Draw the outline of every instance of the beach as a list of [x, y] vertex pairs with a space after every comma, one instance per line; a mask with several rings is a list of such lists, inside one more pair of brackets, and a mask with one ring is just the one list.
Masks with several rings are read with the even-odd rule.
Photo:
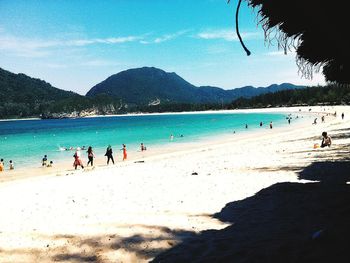
[[[59, 163], [52, 168], [36, 168], [25, 170], [6, 171], [0, 174], [0, 206], [2, 210], [0, 221], [0, 262], [147, 262], [159, 254], [184, 240], [195, 236], [205, 230], [214, 229], [219, 230], [228, 227], [231, 223], [222, 221], [212, 216], [221, 210], [227, 203], [252, 196], [260, 190], [280, 182], [293, 182], [304, 183], [309, 181], [298, 177], [299, 172], [314, 162], [328, 157], [335, 161], [349, 154], [345, 146], [350, 144], [350, 139], [345, 135], [349, 126], [350, 107], [346, 106], [315, 107], [284, 108], [243, 111], [247, 112], [269, 112], [302, 113], [310, 117], [299, 123], [271, 129], [267, 127], [260, 131], [247, 134], [232, 134], [193, 143], [187, 143], [129, 154], [128, 161], [122, 162], [119, 158], [114, 166], [105, 166], [103, 157], [96, 160], [97, 168], [74, 171], [71, 162]], [[334, 139], [330, 148], [314, 148], [314, 144], [320, 144], [322, 131], [326, 131]], [[325, 122], [321, 124], [321, 116], [336, 111], [338, 116], [325, 116]], [[311, 119], [318, 117], [318, 123], [313, 125]], [[342, 112], [346, 113], [343, 121], [341, 117]]]

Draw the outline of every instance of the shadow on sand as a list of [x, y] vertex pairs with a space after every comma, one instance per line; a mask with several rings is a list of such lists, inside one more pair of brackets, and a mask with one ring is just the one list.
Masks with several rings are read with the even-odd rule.
[[7, 250], [0, 248], [0, 263], [2, 258], [13, 258], [15, 259], [7, 262], [102, 262], [115, 262], [110, 257], [114, 258], [118, 262], [125, 262], [146, 261], [152, 259], [158, 254], [186, 239], [195, 235], [193, 232], [181, 230], [172, 230], [166, 227], [159, 226], [139, 225], [117, 225], [116, 228], [132, 228], [145, 230], [148, 234], [137, 234], [127, 237], [123, 237], [116, 234], [111, 234], [86, 237], [78, 235], [70, 235], [42, 236], [39, 238], [42, 240], [47, 240], [47, 245], [41, 249], [37, 249], [27, 248]]
[[350, 249], [350, 185], [346, 184], [350, 179], [350, 160], [344, 160], [334, 162], [330, 161], [318, 162], [313, 163], [299, 172], [299, 178], [314, 181], [309, 183], [279, 183], [262, 190], [255, 195], [240, 201], [229, 203], [218, 213], [213, 216], [225, 222], [231, 222], [232, 225], [222, 230], [216, 230], [204, 231], [199, 235], [178, 245], [156, 257], [152, 262], [309, 262], [348, 262], [349, 258], [348, 254]]

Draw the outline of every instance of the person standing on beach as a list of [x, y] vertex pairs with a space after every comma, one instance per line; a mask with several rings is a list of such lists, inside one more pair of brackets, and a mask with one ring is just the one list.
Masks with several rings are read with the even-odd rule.
[[145, 151], [146, 149], [146, 148], [142, 142], [141, 144], [141, 151]]
[[0, 172], [4, 171], [4, 161], [2, 158], [0, 161]]
[[271, 120], [269, 127], [270, 125], [270, 129], [274, 128], [273, 127], [273, 124]]
[[81, 166], [82, 169], [84, 169], [84, 168], [81, 158], [80, 148], [78, 147], [74, 155], [73, 154], [74, 160], [73, 166], [75, 167], [75, 170], [77, 170], [77, 167], [80, 166]]
[[12, 160], [10, 160], [9, 163], [9, 169], [12, 170], [14, 169], [14, 164]]
[[127, 153], [126, 146], [127, 145], [123, 144], [123, 149], [122, 147], [123, 153], [123, 161], [127, 159]]
[[114, 163], [113, 153], [111, 145], [109, 145], [106, 150], [105, 156], [107, 157], [107, 165], [108, 165], [110, 160], [112, 160], [113, 165]]
[[344, 116], [344, 111], [341, 115], [342, 119], [344, 119], [345, 115]]
[[95, 156], [94, 157], [94, 153], [91, 146], [89, 146], [87, 151], [88, 155], [88, 160], [87, 167], [90, 163], [91, 165], [92, 167], [93, 165], [93, 160]]

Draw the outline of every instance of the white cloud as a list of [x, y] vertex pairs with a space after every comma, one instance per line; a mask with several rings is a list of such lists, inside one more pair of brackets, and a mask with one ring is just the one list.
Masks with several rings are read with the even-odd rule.
[[184, 30], [171, 34], [167, 34], [156, 38], [152, 40], [141, 40], [140, 43], [143, 44], [157, 44], [168, 41], [175, 39], [189, 32], [189, 30]]
[[[219, 30], [212, 30], [199, 33], [195, 36], [198, 38], [208, 40], [216, 40], [214, 39], [220, 40], [231, 41], [229, 42], [235, 41], [239, 41], [238, 37], [234, 29], [221, 29]], [[240, 34], [245, 40], [250, 39], [258, 39], [262, 37], [260, 33], [258, 32], [244, 32]]]
[[2, 51], [19, 56], [28, 57], [41, 57], [48, 56], [52, 51], [51, 49], [59, 47], [79, 47], [96, 44], [119, 44], [129, 42], [133, 42], [144, 38], [140, 36], [112, 37], [110, 38], [81, 39], [65, 40], [48, 40], [32, 39], [20, 38], [12, 36], [0, 36], [0, 52]]

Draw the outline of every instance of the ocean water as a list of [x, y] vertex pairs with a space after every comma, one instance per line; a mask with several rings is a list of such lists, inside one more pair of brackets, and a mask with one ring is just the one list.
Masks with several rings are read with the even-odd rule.
[[[207, 137], [227, 134], [247, 132], [244, 124], [248, 124], [248, 131], [255, 129], [260, 129], [259, 124], [262, 120], [266, 129], [271, 120], [275, 126], [288, 125], [285, 114], [272, 113], [205, 113], [203, 114], [173, 114], [151, 115], [125, 116], [70, 119], [4, 121], [0, 121], [0, 158], [4, 158], [7, 165], [10, 158], [15, 164], [16, 168], [23, 167], [39, 167], [44, 154], [48, 154], [48, 159], [57, 162], [65, 160], [72, 160], [73, 151], [65, 151], [60, 148], [92, 146], [96, 155], [103, 155], [106, 148], [110, 143], [116, 154], [124, 142], [127, 146], [130, 157], [131, 151], [138, 151], [141, 141], [149, 148], [159, 146], [165, 146], [172, 143], [194, 142]], [[170, 134], [175, 138], [170, 142]]]

